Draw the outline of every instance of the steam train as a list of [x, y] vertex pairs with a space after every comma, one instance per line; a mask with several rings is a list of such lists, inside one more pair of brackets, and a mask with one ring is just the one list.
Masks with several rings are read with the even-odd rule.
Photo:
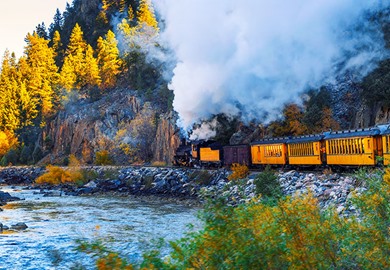
[[277, 166], [306, 167], [322, 167], [327, 166], [336, 168], [341, 167], [345, 168], [349, 167], [390, 165], [390, 125], [383, 125], [370, 128], [330, 132], [325, 132], [313, 135], [266, 139], [255, 141], [249, 144], [235, 145], [222, 145], [215, 141], [194, 141], [188, 144], [182, 144], [177, 150], [174, 160], [176, 165], [183, 166], [213, 166], [218, 167], [225, 166], [229, 166], [234, 163], [245, 164], [251, 167]]

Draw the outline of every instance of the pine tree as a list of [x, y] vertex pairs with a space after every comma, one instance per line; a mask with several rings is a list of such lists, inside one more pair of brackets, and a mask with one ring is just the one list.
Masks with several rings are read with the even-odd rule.
[[158, 24], [155, 16], [154, 11], [152, 4], [149, 0], [140, 0], [140, 2], [137, 13], [137, 17], [138, 23], [141, 28], [145, 25], [154, 28], [158, 33]]
[[101, 82], [97, 60], [94, 56], [94, 52], [91, 46], [84, 40], [82, 31], [80, 26], [76, 24], [70, 37], [70, 41], [66, 50], [64, 61], [61, 72], [61, 84], [68, 92], [72, 89], [81, 90], [81, 89], [95, 86], [99, 86]]
[[61, 13], [57, 7], [56, 12], [53, 18], [53, 23], [50, 24], [49, 29], [49, 36], [52, 40], [54, 36], [54, 34], [57, 30], [59, 33], [62, 29], [62, 28], [64, 21], [63, 17]]
[[128, 16], [127, 16], [130, 23], [133, 22], [135, 17], [133, 9], [131, 5], [129, 5], [127, 12], [128, 12]]
[[61, 85], [68, 91], [74, 88], [76, 89], [80, 89], [84, 86], [83, 84], [84, 80], [83, 76], [85, 73], [84, 69], [85, 67], [85, 56], [87, 48], [87, 44], [83, 37], [83, 33], [80, 26], [76, 23], [75, 27], [73, 29], [71, 34], [69, 43], [65, 53], [64, 63], [61, 72]]
[[117, 46], [118, 42], [115, 37], [115, 35], [110, 29], [107, 34], [105, 39], [99, 37], [97, 44], [98, 61], [100, 72], [100, 76], [102, 80], [101, 88], [105, 89], [106, 88], [110, 88], [115, 86], [116, 82], [116, 77], [120, 71], [120, 67], [119, 50]]
[[94, 54], [93, 48], [89, 45], [88, 44], [85, 57], [84, 70], [83, 78], [84, 80], [83, 85], [87, 87], [99, 86], [101, 82], [101, 79], [99, 73], [99, 68], [97, 60], [94, 56], [93, 54]]
[[46, 39], [48, 39], [48, 35], [46, 27], [44, 22], [41, 23], [43, 24], [38, 24], [38, 26], [37, 26], [35, 31], [39, 37]]
[[63, 53], [61, 38], [59, 31], [55, 31], [53, 37], [51, 41], [53, 51], [54, 51], [55, 56], [55, 60], [57, 67], [62, 66], [61, 59], [63, 59], [64, 51]]
[[0, 97], [1, 95], [0, 104], [0, 131], [8, 131], [12, 133], [18, 129], [21, 125], [20, 120], [20, 115], [18, 103], [19, 101], [18, 88], [18, 82], [15, 56], [10, 54], [7, 49], [4, 55], [1, 68], [0, 81]]
[[38, 100], [37, 107], [44, 117], [49, 115], [52, 111], [53, 107], [53, 101], [56, 99], [55, 94], [55, 86], [58, 81], [58, 73], [57, 75], [58, 68], [55, 64], [54, 56], [55, 54], [52, 48], [48, 46], [49, 41], [41, 37], [36, 33], [27, 35], [27, 44], [25, 52], [27, 59], [27, 63], [29, 67], [27, 79], [27, 90], [30, 96]]

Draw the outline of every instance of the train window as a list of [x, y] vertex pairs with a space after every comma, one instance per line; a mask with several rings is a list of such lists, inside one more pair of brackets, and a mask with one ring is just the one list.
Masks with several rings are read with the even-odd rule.
[[388, 136], [386, 136], [386, 143], [387, 147], [386, 150], [387, 148], [387, 153], [389, 153], [390, 151], [390, 137]]
[[347, 149], [346, 140], [342, 140], [342, 152], [343, 154], [347, 154]]
[[354, 152], [353, 148], [354, 144], [353, 139], [350, 139], [350, 154], [354, 154]]
[[367, 142], [368, 149], [370, 149], [371, 148], [370, 143], [370, 139], [368, 139]]
[[342, 146], [342, 141], [340, 140], [337, 141], [338, 145], [338, 154], [342, 154], [342, 149], [343, 151]]
[[339, 140], [336, 140], [336, 146], [337, 144], [336, 153], [339, 154], [341, 153], [340, 142]]

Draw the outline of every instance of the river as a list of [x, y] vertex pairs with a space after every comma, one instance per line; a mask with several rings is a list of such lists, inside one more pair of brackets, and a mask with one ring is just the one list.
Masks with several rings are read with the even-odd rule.
[[[188, 224], [194, 224], [196, 228], [201, 228], [201, 223], [197, 218], [198, 208], [173, 203], [155, 202], [146, 199], [107, 196], [91, 197], [56, 196], [46, 197], [35, 190], [25, 190], [21, 188], [2, 187], [2, 190], [25, 200], [9, 203], [3, 207], [4, 211], [0, 212], [0, 222], [9, 227], [18, 222], [25, 222], [29, 228], [24, 231], [0, 234], [0, 269], [81, 269], [93, 269], [93, 259], [87, 255], [75, 250], [77, 240], [85, 240], [89, 241], [100, 240], [111, 249], [118, 252], [134, 262], [140, 259], [144, 251], [153, 247], [158, 239], [162, 238], [168, 241], [178, 239], [189, 231]], [[163, 247], [163, 254], [167, 254], [170, 246], [166, 243]]]

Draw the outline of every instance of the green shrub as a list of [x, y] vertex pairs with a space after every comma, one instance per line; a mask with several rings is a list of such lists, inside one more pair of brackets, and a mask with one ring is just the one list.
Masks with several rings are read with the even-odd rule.
[[[171, 243], [173, 250], [168, 259], [161, 259], [161, 253], [153, 251], [145, 255], [142, 262], [134, 268], [147, 269], [390, 269], [390, 169], [386, 169], [385, 173], [380, 171], [372, 172], [361, 171], [358, 176], [367, 189], [362, 195], [355, 194], [353, 202], [358, 211], [358, 216], [345, 218], [339, 216], [334, 208], [323, 210], [318, 205], [318, 201], [310, 193], [292, 197], [281, 197], [273, 206], [257, 199], [247, 204], [241, 204], [235, 207], [227, 205], [223, 199], [218, 198], [206, 205], [202, 217], [205, 227], [198, 232], [191, 233], [182, 239]], [[133, 269], [133, 265], [126, 262], [115, 254], [111, 254], [100, 246], [93, 245], [88, 247], [84, 245], [84, 251], [93, 253], [98, 256], [97, 265], [100, 270], [99, 266], [115, 263], [123, 268]], [[271, 172], [268, 168], [260, 178], [269, 179], [265, 182], [272, 182]]]
[[96, 152], [95, 164], [98, 165], [112, 165], [112, 161], [108, 151], [107, 150], [104, 150]]
[[270, 168], [271, 167], [267, 166], [264, 171], [258, 174], [254, 180], [254, 182], [256, 189], [256, 194], [260, 194], [264, 197], [269, 198], [280, 198], [282, 195], [282, 190], [275, 174]]
[[211, 174], [206, 170], [194, 170], [189, 176], [189, 178], [198, 184], [203, 185], [209, 185], [211, 181]]

